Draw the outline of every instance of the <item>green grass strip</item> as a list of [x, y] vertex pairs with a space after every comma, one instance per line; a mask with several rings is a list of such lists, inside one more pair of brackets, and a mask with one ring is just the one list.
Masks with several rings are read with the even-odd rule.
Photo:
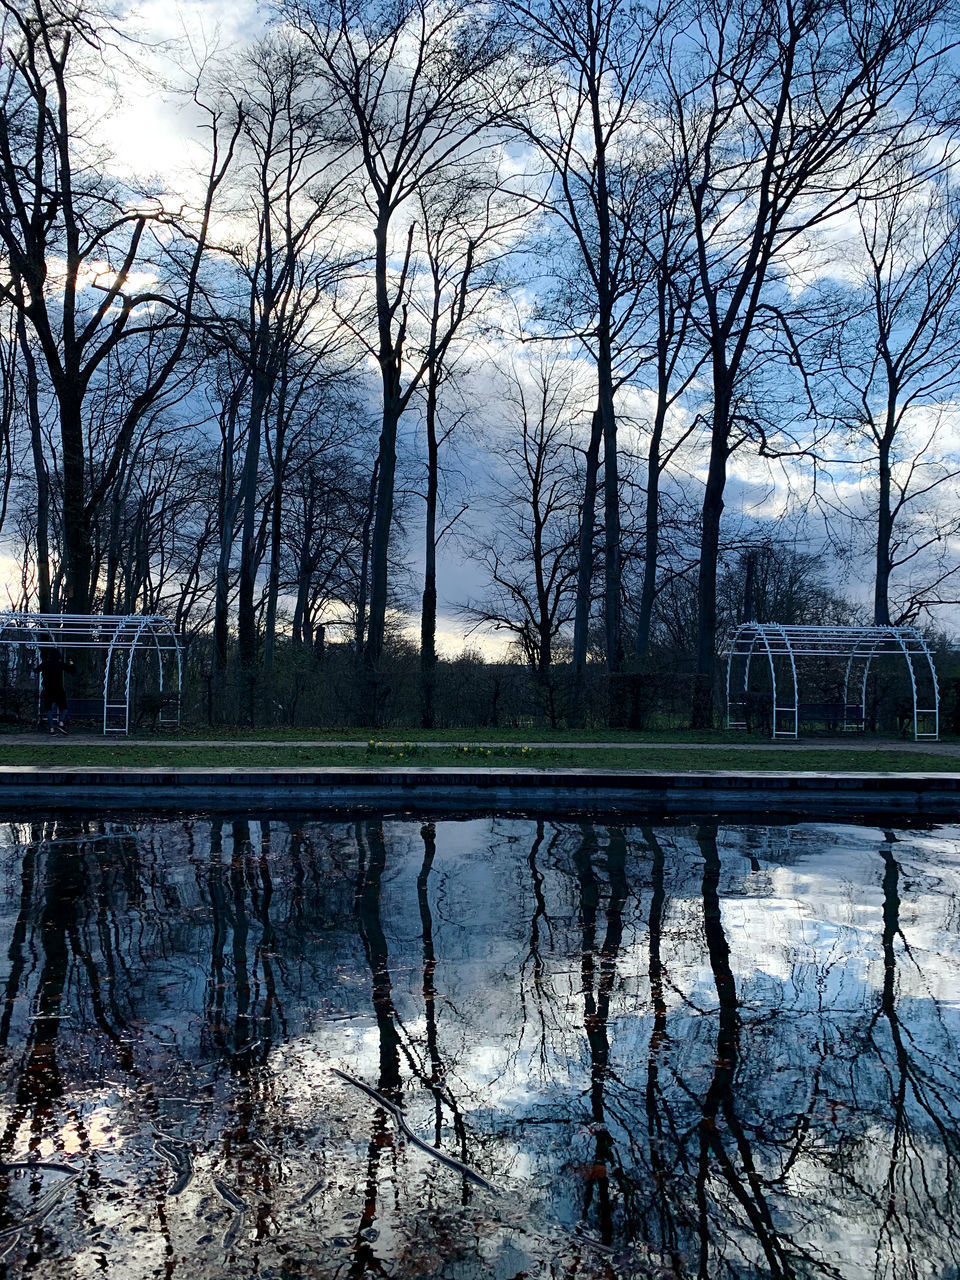
[[706, 770], [754, 771], [759, 770], [846, 772], [960, 772], [960, 756], [891, 749], [862, 751], [824, 748], [783, 751], [770, 747], [729, 751], [714, 747], [701, 751], [664, 748], [596, 750], [558, 746], [542, 749], [514, 745], [457, 747], [398, 742], [379, 742], [365, 747], [299, 746], [189, 745], [166, 747], [144, 743], [91, 745], [60, 740], [27, 745], [0, 746], [0, 766], [85, 766], [93, 769], [118, 767], [215, 768], [279, 768], [362, 767], [396, 769], [410, 766], [486, 768], [584, 769], [679, 772]]

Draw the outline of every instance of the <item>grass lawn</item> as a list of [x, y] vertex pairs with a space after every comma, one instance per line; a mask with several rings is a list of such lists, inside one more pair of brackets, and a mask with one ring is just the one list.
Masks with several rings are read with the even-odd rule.
[[293, 746], [278, 742], [276, 746], [184, 745], [169, 747], [140, 743], [120, 746], [115, 743], [93, 744], [38, 740], [37, 744], [0, 746], [0, 766], [46, 766], [212, 768], [306, 768], [343, 766], [396, 769], [409, 766], [531, 768], [551, 770], [561, 768], [679, 772], [706, 769], [850, 772], [960, 772], [960, 760], [955, 756], [899, 750], [894, 743], [888, 750], [859, 751], [826, 747], [783, 752], [772, 745], [726, 752], [720, 743], [701, 752], [663, 747], [597, 750], [559, 746], [541, 749], [510, 745], [489, 748], [380, 742], [373, 747]]
[[179, 734], [184, 740], [224, 738], [235, 741], [250, 739], [261, 741], [309, 741], [351, 740], [365, 744], [372, 739], [383, 739], [394, 742], [414, 739], [419, 742], [453, 743], [492, 742], [508, 744], [531, 742], [564, 742], [635, 743], [644, 739], [654, 742], [718, 742], [735, 736], [724, 731], [699, 731], [671, 728], [646, 730], [642, 733], [626, 729], [552, 729], [545, 727], [477, 727], [427, 730], [417, 727], [378, 729], [348, 726], [328, 728], [250, 728], [218, 726], [204, 729], [192, 726]]

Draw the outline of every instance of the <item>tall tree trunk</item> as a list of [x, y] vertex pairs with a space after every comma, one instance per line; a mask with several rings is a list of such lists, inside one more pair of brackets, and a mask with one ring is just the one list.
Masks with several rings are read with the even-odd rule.
[[231, 430], [224, 437], [223, 448], [224, 452], [220, 468], [219, 503], [220, 533], [215, 582], [214, 617], [214, 668], [221, 678], [225, 673], [227, 665], [229, 629], [229, 582], [230, 560], [232, 551], [234, 514], [232, 500], [233, 448]]
[[119, 530], [121, 514], [121, 504], [119, 490], [115, 487], [109, 507], [109, 522], [103, 612], [108, 615], [115, 613], [118, 607], [118, 599], [117, 580], [120, 563], [120, 543]]
[[700, 562], [698, 582], [697, 649], [697, 687], [694, 692], [692, 723], [694, 728], [710, 728], [713, 724], [713, 683], [716, 647], [716, 602], [720, 528], [729, 451], [730, 415], [730, 388], [722, 371], [716, 369], [714, 377], [714, 416], [708, 473], [703, 500]]
[[271, 536], [266, 607], [265, 614], [263, 663], [265, 672], [270, 673], [273, 667], [276, 641], [276, 624], [278, 604], [281, 550], [282, 542], [282, 479], [281, 460], [283, 441], [282, 433], [278, 427], [278, 436], [275, 448], [275, 469], [271, 515]]
[[402, 332], [395, 343], [392, 326], [396, 306], [391, 304], [388, 292], [388, 246], [389, 212], [383, 207], [378, 217], [375, 238], [375, 284], [378, 325], [378, 357], [382, 387], [382, 421], [378, 455], [379, 469], [370, 556], [370, 602], [364, 662], [371, 675], [371, 708], [375, 723], [378, 714], [376, 677], [382, 659], [387, 601], [389, 543], [393, 514], [397, 432], [402, 408], [400, 392], [400, 353], [402, 345]]
[[366, 513], [361, 532], [361, 563], [358, 590], [357, 617], [355, 631], [355, 649], [358, 665], [362, 660], [366, 637], [366, 614], [368, 597], [371, 531], [374, 515], [379, 472], [379, 456], [375, 461], [371, 476]]
[[237, 633], [238, 639], [238, 658], [241, 671], [251, 675], [256, 664], [258, 641], [255, 601], [255, 590], [259, 561], [257, 549], [257, 482], [259, 469], [265, 390], [255, 386], [251, 408], [245, 460], [241, 480], [242, 505], [241, 554], [238, 589]]
[[579, 533], [577, 591], [574, 622], [573, 655], [574, 674], [579, 686], [586, 665], [593, 570], [593, 541], [596, 517], [595, 512], [600, 447], [603, 431], [602, 416], [598, 405], [592, 416], [590, 441], [586, 452], [584, 490]]
[[292, 626], [294, 642], [300, 644], [305, 642], [304, 627], [308, 612], [310, 583], [312, 570], [311, 546], [313, 537], [314, 517], [314, 504], [316, 483], [315, 477], [311, 476], [304, 506], [304, 517], [301, 550], [298, 562], [297, 585], [297, 595]]
[[762, 621], [766, 620], [757, 617], [756, 594], [757, 551], [753, 549], [748, 552], [746, 559], [742, 615], [739, 622]]
[[82, 423], [82, 400], [70, 387], [58, 392], [62, 444], [63, 516], [63, 545], [65, 568], [65, 590], [67, 611], [82, 614], [89, 612], [91, 587], [90, 578], [92, 559], [91, 531], [85, 498], [85, 458]]
[[607, 140], [602, 115], [600, 82], [594, 78], [589, 85], [594, 146], [596, 158], [596, 197], [598, 244], [596, 264], [597, 296], [597, 357], [598, 407], [602, 423], [604, 454], [604, 608], [606, 660], [608, 674], [617, 674], [622, 664], [621, 611], [620, 607], [621, 565], [617, 427], [614, 404], [613, 359], [611, 332], [614, 301], [612, 290], [612, 236], [609, 186], [607, 182], [606, 153]]
[[36, 535], [38, 608], [41, 613], [52, 611], [49, 541], [50, 513], [49, 480], [43, 449], [42, 428], [39, 406], [39, 384], [34, 354], [29, 344], [23, 311], [18, 307], [16, 325], [18, 342], [27, 373], [27, 405], [37, 502], [37, 522]]
[[228, 531], [229, 513], [224, 512], [215, 584], [214, 635], [214, 667], [221, 676], [226, 672], [228, 651], [228, 639], [229, 567], [232, 540]]
[[604, 480], [604, 609], [606, 658], [608, 674], [616, 674], [621, 670], [623, 654], [621, 622], [621, 530], [620, 522], [617, 429], [613, 395], [612, 364], [608, 340], [601, 339], [601, 362], [598, 370], [600, 387], [600, 409], [603, 422]]
[[893, 521], [891, 507], [891, 476], [889, 424], [888, 429], [880, 439], [878, 463], [879, 483], [874, 604], [874, 625], [885, 626], [890, 624], [889, 601], [888, 597], [891, 568], [891, 545]]
[[647, 475], [644, 544], [644, 564], [640, 606], [634, 652], [639, 659], [645, 658], [649, 650], [652, 615], [655, 598], [659, 553], [659, 497], [661, 470], [660, 452], [667, 410], [667, 382], [665, 362], [661, 360], [658, 372], [658, 399], [647, 459]]
[[437, 405], [437, 390], [435, 379], [431, 377], [428, 388], [426, 410], [426, 427], [428, 450], [428, 458], [425, 530], [425, 565], [421, 615], [420, 658], [421, 684], [421, 723], [423, 728], [430, 729], [434, 727], [437, 656], [436, 649], [437, 584], [436, 568], [437, 538], [436, 528], [439, 479], [438, 470]]
[[379, 444], [379, 471], [370, 550], [370, 593], [369, 616], [365, 649], [365, 662], [370, 671], [376, 672], [381, 662], [384, 641], [388, 583], [389, 540], [393, 514], [396, 455], [396, 442], [399, 414], [395, 398], [391, 396], [390, 402], [384, 406], [383, 421]]

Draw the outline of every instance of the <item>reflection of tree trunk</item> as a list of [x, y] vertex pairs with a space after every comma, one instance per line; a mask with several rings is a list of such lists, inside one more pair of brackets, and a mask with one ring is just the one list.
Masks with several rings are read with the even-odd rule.
[[65, 844], [63, 831], [58, 829], [58, 839], [48, 844], [44, 875], [45, 899], [39, 919], [39, 941], [43, 959], [38, 980], [34, 1015], [27, 1043], [26, 1061], [18, 1083], [17, 1102], [37, 1112], [44, 1110], [64, 1093], [56, 1050], [70, 958], [69, 937], [76, 933], [79, 909], [85, 897], [85, 887], [82, 863], [76, 848]]
[[211, 1034], [213, 1043], [221, 1054], [227, 1052], [224, 1019], [224, 1008], [226, 981], [224, 954], [227, 915], [223, 882], [222, 844], [224, 823], [218, 819], [211, 822], [210, 835], [209, 892], [211, 916], [211, 965], [207, 993], [204, 1024]]
[[[58, 823], [56, 839], [48, 843], [42, 879], [45, 895], [38, 921], [39, 946], [43, 956], [37, 986], [35, 1010], [27, 1043], [24, 1066], [17, 1085], [17, 1108], [21, 1116], [29, 1111], [39, 1118], [64, 1091], [56, 1055], [71, 958], [82, 967], [87, 979], [88, 995], [98, 1029], [114, 1046], [123, 1070], [133, 1071], [132, 1055], [108, 1017], [104, 1003], [100, 973], [88, 949], [81, 921], [89, 909], [89, 889], [86, 861], [77, 840], [82, 830]], [[30, 849], [25, 857], [25, 868], [22, 882], [25, 895], [35, 880], [37, 851]], [[18, 951], [24, 944], [31, 911], [29, 897], [22, 897]], [[110, 978], [116, 976], [110, 953], [103, 957]], [[4, 1011], [4, 1036], [9, 1032], [9, 1013]], [[8, 983], [8, 1001], [12, 992]]]
[[[696, 1182], [700, 1243], [698, 1274], [701, 1280], [710, 1280], [710, 1235], [707, 1190], [712, 1155], [732, 1194], [745, 1213], [774, 1278], [793, 1277], [795, 1272], [774, 1227], [761, 1180], [754, 1165], [752, 1150], [736, 1110], [734, 1088], [739, 1057], [740, 1016], [735, 981], [730, 963], [730, 952], [723, 925], [719, 892], [721, 865], [717, 842], [717, 827], [700, 827], [696, 838], [704, 859], [702, 890], [704, 932], [719, 1005], [714, 1074], [703, 1103], [699, 1131], [699, 1156]], [[724, 1143], [724, 1131], [730, 1134], [743, 1169], [739, 1172]]]
[[663, 925], [665, 912], [665, 859], [663, 850], [652, 829], [646, 828], [642, 834], [652, 857], [651, 867], [652, 891], [648, 921], [648, 973], [651, 1001], [654, 1016], [648, 1051], [646, 1094], [645, 1099], [650, 1160], [656, 1187], [655, 1201], [659, 1218], [659, 1238], [663, 1248], [669, 1253], [674, 1273], [682, 1274], [682, 1260], [679, 1253], [676, 1225], [668, 1195], [668, 1174], [665, 1153], [666, 1136], [664, 1124], [666, 1109], [660, 1090], [660, 1054], [667, 1040], [667, 1009], [664, 993], [664, 967], [661, 953]]
[[[897, 1007], [898, 937], [906, 954], [910, 954], [900, 921], [900, 866], [892, 850], [897, 838], [888, 831], [879, 851], [883, 861], [883, 918], [882, 947], [884, 975], [879, 1008], [870, 1027], [870, 1039], [889, 1085], [892, 1110], [892, 1137], [884, 1198], [885, 1214], [879, 1235], [890, 1238], [889, 1256], [899, 1258], [919, 1254], [917, 1242], [911, 1240], [910, 1201], [922, 1188], [926, 1198], [919, 1209], [925, 1219], [936, 1213], [940, 1223], [954, 1234], [950, 1225], [939, 1215], [934, 1198], [927, 1189], [927, 1168], [938, 1162], [943, 1185], [950, 1186], [954, 1181], [960, 1149], [956, 1115], [950, 1113], [941, 1077], [934, 1075], [926, 1050], [914, 1048], [910, 1032], [902, 1027]], [[896, 1064], [889, 1064], [881, 1046], [876, 1043], [874, 1027], [881, 1017], [887, 1022]], [[911, 1117], [923, 1112], [926, 1141], [919, 1142], [911, 1135]], [[940, 1143], [936, 1155], [931, 1154], [932, 1136], [935, 1132]], [[894, 1239], [895, 1228], [901, 1241]]]
[[[358, 853], [358, 877], [355, 901], [357, 920], [372, 978], [372, 997], [379, 1038], [379, 1065], [378, 1090], [395, 1099], [400, 1095], [399, 1038], [393, 1005], [387, 941], [382, 927], [380, 894], [386, 856], [382, 825], [369, 820], [362, 826], [358, 823], [355, 830]], [[355, 1239], [353, 1257], [347, 1273], [348, 1280], [358, 1280], [372, 1273], [385, 1274], [384, 1266], [376, 1257], [367, 1233], [377, 1220], [380, 1163], [385, 1154], [395, 1150], [395, 1130], [384, 1109], [378, 1106], [374, 1112], [368, 1152], [363, 1205]]]
[[366, 845], [358, 824], [357, 837], [361, 868], [356, 899], [357, 919], [372, 978], [372, 998], [379, 1036], [379, 1070], [378, 1089], [389, 1096], [396, 1096], [400, 1090], [399, 1038], [392, 1001], [392, 990], [387, 942], [382, 926], [380, 897], [382, 876], [385, 868], [386, 854], [382, 825], [369, 820], [365, 825]]
[[270, 861], [271, 824], [265, 819], [261, 824], [261, 844], [259, 862], [259, 882], [261, 889], [257, 907], [257, 915], [261, 928], [260, 941], [257, 948], [256, 962], [262, 974], [265, 994], [263, 1013], [257, 1036], [261, 1043], [257, 1056], [259, 1061], [265, 1062], [270, 1049], [272, 1037], [272, 1018], [276, 1014], [282, 1034], [286, 1037], [287, 1029], [284, 1011], [278, 995], [272, 959], [276, 946], [275, 936], [270, 912], [272, 903], [273, 889]]
[[232, 852], [230, 870], [230, 881], [232, 904], [232, 943], [234, 979], [236, 997], [233, 1052], [237, 1054], [250, 1040], [250, 1015], [251, 989], [248, 968], [247, 945], [249, 929], [246, 905], [245, 862], [250, 845], [250, 829], [248, 820], [240, 819], [232, 823]]
[[899, 1217], [898, 1211], [897, 1176], [907, 1135], [906, 1096], [910, 1070], [909, 1056], [905, 1045], [896, 1007], [897, 960], [895, 942], [900, 933], [899, 864], [893, 855], [891, 832], [879, 850], [884, 863], [883, 885], [883, 919], [882, 948], [884, 963], [884, 974], [881, 998], [881, 1011], [887, 1022], [895, 1053], [897, 1066], [895, 1083], [891, 1072], [891, 1099], [894, 1111], [892, 1136], [886, 1185], [886, 1211], [880, 1235], [889, 1233]]
[[[532, 966], [532, 979], [533, 995], [539, 1026], [539, 1059], [541, 1070], [546, 1072], [547, 1056], [547, 1032], [546, 1011], [550, 1000], [544, 989], [544, 980], [545, 967], [540, 948], [541, 922], [545, 922], [549, 932], [551, 925], [547, 910], [543, 885], [544, 879], [538, 864], [539, 852], [545, 836], [543, 820], [538, 820], [534, 839], [527, 858], [535, 904], [530, 924], [528, 953], [520, 967], [519, 997], [524, 1026], [527, 1017], [525, 977], [528, 964]], [[556, 833], [551, 842], [551, 848], [557, 837]]]
[[[423, 991], [428, 1054], [430, 1063], [430, 1084], [439, 1085], [443, 1080], [443, 1069], [439, 1053], [436, 1016], [436, 992], [434, 979], [436, 964], [433, 936], [432, 916], [428, 896], [428, 880], [436, 852], [435, 827], [431, 824], [427, 824], [420, 828], [424, 846], [423, 862], [417, 880], [418, 902], [421, 922], [423, 955]], [[436, 1095], [436, 1122], [438, 1143], [442, 1124], [441, 1098]]]
[[592, 857], [596, 850], [596, 837], [592, 828], [587, 828], [575, 857], [580, 892], [581, 912], [581, 969], [585, 1016], [585, 1028], [591, 1060], [591, 1114], [596, 1141], [593, 1163], [586, 1180], [583, 1216], [587, 1217], [595, 1193], [601, 1238], [608, 1245], [613, 1239], [613, 1216], [610, 1183], [610, 1165], [615, 1162], [615, 1145], [606, 1120], [605, 1088], [609, 1065], [609, 1042], [608, 1027], [610, 998], [616, 979], [617, 963], [623, 930], [623, 914], [628, 892], [625, 870], [626, 848], [623, 832], [611, 830], [607, 851], [609, 886], [605, 935], [599, 950], [599, 965], [595, 967], [597, 917], [599, 901], [599, 882], [592, 865]]
[[[420, 829], [424, 845], [424, 858], [417, 881], [418, 900], [421, 920], [423, 957], [423, 988], [428, 1056], [430, 1065], [430, 1077], [422, 1081], [433, 1091], [435, 1102], [435, 1144], [439, 1149], [442, 1143], [443, 1109], [445, 1103], [451, 1112], [454, 1130], [463, 1160], [468, 1160], [466, 1128], [461, 1111], [446, 1088], [446, 1074], [440, 1052], [436, 1014], [436, 989], [434, 980], [436, 961], [433, 937], [433, 925], [428, 893], [428, 881], [436, 853], [435, 830], [433, 824], [426, 824]], [[469, 1184], [464, 1179], [463, 1192], [465, 1200], [469, 1192]]]
[[12, 934], [8, 955], [10, 969], [4, 992], [3, 1011], [0, 1017], [0, 1046], [7, 1047], [14, 1005], [19, 993], [21, 981], [26, 963], [24, 948], [32, 911], [32, 902], [36, 875], [37, 843], [42, 837], [42, 828], [36, 828], [37, 833], [25, 849], [21, 867], [21, 889], [18, 915]]
[[353, 1246], [353, 1257], [346, 1273], [347, 1280], [362, 1280], [371, 1275], [388, 1275], [385, 1266], [375, 1255], [373, 1244], [366, 1236], [377, 1220], [378, 1210], [380, 1161], [384, 1154], [394, 1149], [394, 1130], [383, 1107], [378, 1107], [375, 1112], [367, 1155], [363, 1202]]

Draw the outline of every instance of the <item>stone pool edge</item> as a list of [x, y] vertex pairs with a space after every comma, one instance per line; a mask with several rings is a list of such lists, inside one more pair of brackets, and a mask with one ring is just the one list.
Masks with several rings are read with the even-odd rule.
[[394, 810], [420, 811], [577, 813], [616, 812], [671, 814], [787, 814], [807, 817], [875, 814], [960, 819], [960, 773], [851, 773], [715, 770], [665, 771], [607, 771], [600, 769], [535, 770], [408, 767], [404, 769], [349, 767], [305, 769], [271, 768], [123, 768], [0, 766], [0, 812], [69, 810], [86, 814], [121, 810], [183, 812]]

